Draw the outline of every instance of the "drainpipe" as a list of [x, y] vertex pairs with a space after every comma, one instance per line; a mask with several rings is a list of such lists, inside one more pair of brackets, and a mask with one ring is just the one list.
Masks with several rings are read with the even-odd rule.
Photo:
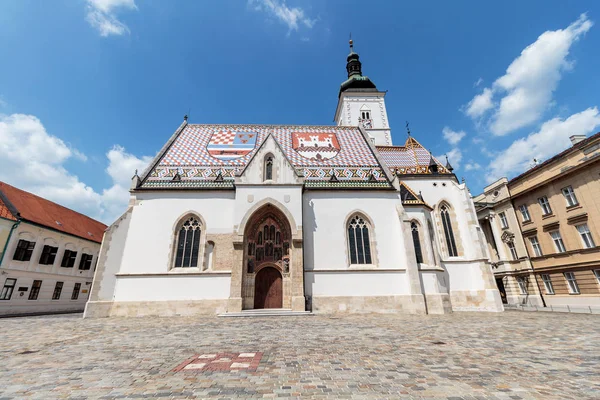
[[538, 288], [538, 291], [540, 295], [543, 305], [544, 308], [548, 307], [547, 306], [543, 295], [538, 281], [537, 276], [535, 273], [535, 270], [532, 263], [530, 262], [532, 273], [534, 276], [535, 281]]
[[3, 251], [1, 256], [0, 257], [0, 268], [1, 268], [4, 257], [6, 253], [6, 250], [10, 241], [13, 231], [18, 227], [21, 222], [21, 219], [17, 219], [17, 220], [12, 226], [6, 241], [4, 245]]

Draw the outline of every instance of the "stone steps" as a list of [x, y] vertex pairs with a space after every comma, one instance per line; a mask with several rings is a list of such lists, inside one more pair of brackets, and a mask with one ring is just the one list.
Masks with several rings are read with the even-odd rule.
[[266, 317], [289, 316], [305, 316], [314, 315], [309, 311], [293, 311], [290, 309], [258, 309], [254, 310], [244, 310], [240, 312], [227, 313], [223, 313], [218, 315], [220, 317]]

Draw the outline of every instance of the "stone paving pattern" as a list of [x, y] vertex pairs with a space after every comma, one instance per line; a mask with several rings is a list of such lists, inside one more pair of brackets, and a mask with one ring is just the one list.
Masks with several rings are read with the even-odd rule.
[[[397, 399], [600, 399], [600, 318], [593, 315], [509, 312], [503, 313], [458, 313], [436, 316], [372, 315], [242, 318], [197, 317], [106, 319], [83, 320], [80, 315], [1, 319], [0, 366], [0, 398], [76, 399], [167, 398], [276, 398]], [[203, 371], [196, 373], [174, 372], [177, 366], [198, 355], [220, 353], [263, 353], [256, 371]]]

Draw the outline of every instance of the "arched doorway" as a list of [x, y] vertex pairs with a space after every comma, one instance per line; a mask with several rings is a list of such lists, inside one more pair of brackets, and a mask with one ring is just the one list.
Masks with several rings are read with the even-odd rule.
[[282, 308], [283, 302], [282, 279], [281, 273], [275, 267], [263, 267], [256, 275], [255, 280], [254, 309], [273, 308]]
[[244, 257], [242, 277], [242, 287], [243, 309], [260, 308], [291, 308], [292, 275], [290, 269], [292, 261], [291, 251], [292, 235], [290, 223], [283, 212], [277, 207], [271, 204], [265, 204], [253, 213], [245, 227], [244, 238]]

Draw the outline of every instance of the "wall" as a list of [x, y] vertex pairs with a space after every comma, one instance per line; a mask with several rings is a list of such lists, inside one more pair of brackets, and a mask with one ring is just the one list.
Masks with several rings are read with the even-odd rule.
[[[0, 277], [0, 286], [4, 286], [7, 278], [17, 279], [14, 291], [10, 300], [0, 300], [0, 315], [49, 312], [72, 311], [82, 311], [89, 294], [100, 244], [34, 225], [23, 222], [14, 230], [7, 248], [7, 252], [2, 264], [2, 273]], [[12, 260], [19, 239], [32, 241], [36, 243], [30, 261], [25, 261]], [[40, 265], [39, 260], [45, 243], [59, 248], [53, 265]], [[77, 251], [77, 257], [73, 268], [64, 268], [60, 266], [66, 248]], [[78, 270], [82, 252], [93, 255], [90, 270]], [[42, 283], [37, 300], [27, 300], [34, 280], [41, 280]], [[63, 288], [59, 300], [52, 300], [52, 295], [57, 282], [63, 282]], [[81, 287], [77, 300], [71, 300], [71, 296], [76, 283], [80, 283]], [[25, 288], [28, 290], [19, 292], [18, 288]]]
[[367, 129], [368, 134], [375, 139], [375, 144], [384, 146], [387, 145], [392, 145], [392, 141], [384, 98], [385, 94], [381, 92], [365, 93], [349, 93], [342, 93], [336, 120], [337, 125], [342, 126], [360, 126], [359, 119], [361, 110], [369, 109], [374, 129]]

